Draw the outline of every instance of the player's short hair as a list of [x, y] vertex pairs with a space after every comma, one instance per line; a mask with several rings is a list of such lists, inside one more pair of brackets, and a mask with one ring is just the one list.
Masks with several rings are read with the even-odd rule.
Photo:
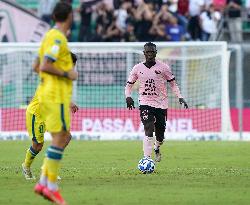
[[71, 56], [74, 66], [76, 64], [77, 60], [77, 55], [71, 52]]
[[72, 13], [73, 10], [71, 5], [65, 2], [58, 2], [54, 8], [52, 15], [53, 16], [53, 20], [56, 22], [63, 22], [67, 19], [69, 14]]
[[155, 44], [151, 42], [147, 42], [144, 46], [144, 48], [147, 47], [155, 47], [156, 50], [156, 45]]

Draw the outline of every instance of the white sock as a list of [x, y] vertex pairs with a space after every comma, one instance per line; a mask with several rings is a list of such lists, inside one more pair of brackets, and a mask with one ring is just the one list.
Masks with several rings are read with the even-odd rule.
[[57, 183], [55, 183], [48, 181], [48, 189], [52, 191], [57, 191], [58, 190], [58, 186]]
[[40, 176], [39, 184], [44, 185], [42, 186], [47, 186], [47, 177], [43, 175]]
[[151, 159], [153, 144], [153, 137], [150, 137], [144, 136], [143, 142], [143, 146], [144, 156], [146, 157], [150, 157]]

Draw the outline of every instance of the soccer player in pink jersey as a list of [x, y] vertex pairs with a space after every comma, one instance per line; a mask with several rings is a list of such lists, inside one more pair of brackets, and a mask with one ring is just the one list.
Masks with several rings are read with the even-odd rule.
[[[179, 99], [179, 103], [184, 105], [184, 108], [189, 108], [186, 102], [182, 96], [178, 87], [175, 80], [175, 76], [172, 74], [171, 69], [168, 65], [160, 61], [155, 59], [157, 54], [156, 45], [150, 42], [149, 42], [144, 45], [144, 50], [145, 62], [142, 62], [134, 66], [130, 74], [125, 88], [125, 92], [127, 107], [131, 111], [134, 107], [134, 101], [131, 96], [133, 84], [138, 80], [139, 82], [139, 104], [140, 114], [141, 120], [144, 126], [145, 135], [143, 141], [143, 147], [144, 157], [148, 157], [151, 158], [153, 146], [154, 143], [155, 161], [160, 163], [161, 159], [160, 147], [163, 143], [166, 125], [168, 104], [167, 87], [166, 83], [169, 82], [172, 90]], [[153, 143], [153, 132], [155, 132], [156, 139]]]

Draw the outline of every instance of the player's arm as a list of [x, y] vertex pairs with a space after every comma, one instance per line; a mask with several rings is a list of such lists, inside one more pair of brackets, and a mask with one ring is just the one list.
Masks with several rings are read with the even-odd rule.
[[164, 75], [168, 83], [169, 81], [172, 92], [177, 96], [175, 97], [179, 98], [179, 102], [182, 106], [182, 103], [187, 110], [188, 106], [186, 102], [182, 96], [179, 88], [176, 82], [175, 77], [172, 73], [169, 67], [169, 66], [166, 65]]
[[39, 57], [36, 57], [36, 58], [32, 66], [34, 72], [39, 73], [39, 69], [40, 63]]
[[128, 80], [125, 87], [125, 93], [127, 108], [129, 108], [129, 110], [133, 110], [131, 109], [135, 108], [134, 103], [134, 101], [131, 96], [132, 92], [132, 88], [134, 84], [138, 78], [135, 67], [134, 67], [130, 73]]
[[71, 80], [76, 80], [78, 76], [78, 75], [77, 71], [76, 71], [72, 69], [71, 70], [67, 72], [62, 70], [55, 67], [53, 63], [54, 63], [54, 60], [51, 59], [47, 57], [45, 57], [44, 60], [41, 65], [40, 70], [40, 71], [48, 73], [54, 75], [67, 78]]
[[[75, 113], [79, 110], [79, 107], [73, 102], [71, 102], [70, 105], [71, 112], [74, 114]], [[76, 54], [75, 54], [71, 52], [70, 51], [71, 55], [72, 61], [74, 65], [75, 66], [78, 59]]]
[[79, 109], [77, 105], [73, 102], [70, 103], [70, 108], [72, 113], [76, 113], [78, 110]]
[[171, 89], [174, 94], [175, 92], [175, 95], [179, 98], [179, 102], [182, 106], [182, 103], [187, 110], [188, 106], [186, 102], [182, 96], [179, 88], [176, 82], [175, 77], [171, 78], [173, 79], [167, 80], [170, 84]]
[[64, 40], [59, 36], [54, 36], [56, 37], [51, 38], [51, 44], [48, 45], [45, 50], [43, 56], [43, 62], [41, 62], [40, 69], [40, 71], [44, 72], [61, 77], [63, 77], [67, 78], [71, 80], [76, 80], [78, 76], [78, 73], [73, 68], [67, 72], [60, 68], [54, 66], [54, 62], [56, 62], [62, 51], [64, 47], [67, 49], [67, 42]]

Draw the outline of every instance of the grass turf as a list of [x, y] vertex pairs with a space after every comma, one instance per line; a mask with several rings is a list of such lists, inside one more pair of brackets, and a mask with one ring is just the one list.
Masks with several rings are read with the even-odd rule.
[[[218, 204], [220, 205], [237, 204], [241, 205], [250, 203], [250, 151], [249, 142], [166, 142], [162, 148], [163, 160], [156, 165], [156, 172], [149, 175], [140, 174], [137, 168], [137, 164], [142, 155], [141, 141], [72, 141], [65, 152], [60, 175], [62, 178], [60, 185], [62, 193], [69, 205], [91, 204], [102, 205], [119, 205], [152, 204], [156, 205], [175, 204], [188, 204], [192, 205], [197, 204]], [[51, 203], [38, 196], [33, 193], [33, 188], [36, 181], [27, 181], [23, 178], [20, 166], [23, 160], [26, 149], [29, 147], [30, 141], [0, 141], [0, 204], [9, 205], [38, 205], [49, 204]], [[46, 144], [43, 151], [38, 155], [33, 164], [34, 175], [38, 176], [47, 144]]]

